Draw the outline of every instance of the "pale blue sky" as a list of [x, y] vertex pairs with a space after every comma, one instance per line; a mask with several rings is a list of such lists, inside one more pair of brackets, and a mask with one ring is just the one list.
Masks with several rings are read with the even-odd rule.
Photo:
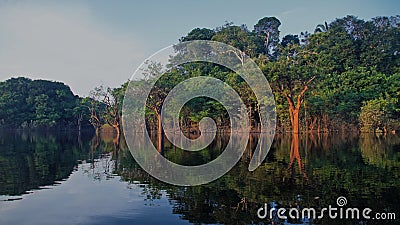
[[258, 20], [266, 16], [276, 16], [281, 22], [281, 35], [291, 33], [296, 34], [307, 30], [312, 32], [317, 24], [330, 21], [348, 15], [354, 15], [367, 20], [375, 16], [400, 14], [400, 1], [393, 0], [387, 1], [314, 1], [266, 1], [220, 1], [216, 0], [198, 1], [111, 1], [107, 0], [75, 1], [0, 1], [0, 81], [17, 76], [24, 76], [62, 81], [68, 84], [76, 94], [85, 95], [95, 86], [102, 84], [110, 86], [117, 86], [130, 78], [137, 66], [154, 52], [169, 45], [176, 43], [178, 39], [195, 27], [215, 28], [230, 20], [236, 24], [245, 24], [251, 29]]

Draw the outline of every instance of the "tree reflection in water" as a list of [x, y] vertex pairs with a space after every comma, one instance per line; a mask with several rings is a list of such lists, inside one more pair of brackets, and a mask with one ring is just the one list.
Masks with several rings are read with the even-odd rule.
[[[288, 135], [278, 134], [266, 159], [259, 168], [251, 172], [247, 171], [249, 163], [254, 154], [256, 144], [263, 135], [254, 135], [250, 138], [248, 147], [237, 165], [220, 179], [205, 185], [190, 187], [182, 187], [165, 184], [153, 178], [140, 168], [131, 155], [122, 136], [117, 138], [111, 133], [102, 133], [99, 137], [92, 133], [84, 134], [77, 140], [76, 135], [68, 135], [64, 133], [9, 132], [0, 134], [0, 195], [18, 196], [31, 190], [67, 179], [80, 162], [90, 163], [85, 168], [90, 179], [101, 181], [117, 176], [130, 187], [137, 186], [142, 189], [142, 196], [150, 206], [155, 200], [167, 196], [173, 208], [172, 213], [179, 214], [181, 219], [197, 224], [233, 224], [272, 223], [269, 219], [260, 220], [257, 216], [257, 210], [266, 203], [275, 203], [281, 207], [313, 207], [317, 209], [336, 204], [337, 196], [345, 196], [353, 207], [369, 207], [378, 212], [395, 212], [400, 216], [398, 201], [400, 197], [400, 137], [391, 135], [380, 136], [324, 134], [316, 135]], [[205, 150], [187, 153], [173, 146], [166, 140], [164, 147], [164, 156], [174, 162], [189, 165], [201, 164], [214, 159], [221, 153], [229, 140], [229, 136], [220, 134]], [[337, 224], [338, 221], [323, 219], [312, 223]], [[145, 149], [149, 146], [140, 143], [140, 136], [137, 144]], [[290, 220], [286, 223], [301, 223], [302, 221]], [[348, 221], [339, 221], [344, 225]]]
[[[253, 155], [256, 144], [259, 138], [264, 138], [255, 135], [250, 138], [248, 147], [241, 160], [233, 169], [224, 176], [210, 184], [193, 187], [178, 187], [161, 183], [149, 176], [139, 168], [129, 154], [125, 154], [121, 168], [126, 168], [124, 162], [128, 162], [130, 169], [119, 173], [126, 181], [146, 182], [156, 190], [166, 190], [176, 213], [193, 223], [212, 223], [235, 224], [239, 221], [243, 223], [252, 223], [258, 221], [256, 211], [264, 203], [277, 202], [280, 207], [315, 207], [316, 209], [336, 204], [336, 198], [343, 195], [352, 201], [352, 207], [371, 207], [378, 211], [386, 210], [398, 211], [399, 207], [394, 199], [399, 199], [399, 147], [400, 140], [398, 136], [375, 137], [361, 138], [357, 135], [345, 135], [321, 134], [317, 136], [311, 135], [287, 135], [277, 136], [267, 159], [260, 168], [252, 172], [248, 172], [248, 164]], [[167, 142], [165, 144], [165, 156], [176, 162], [200, 161], [203, 163], [213, 159], [220, 153], [228, 140], [223, 135], [213, 142], [207, 152], [195, 154], [188, 154], [178, 150]], [[390, 163], [390, 167], [379, 169], [366, 163], [365, 157], [375, 158], [375, 155], [365, 156], [366, 150], [371, 147], [375, 142], [387, 153], [382, 160]], [[338, 221], [325, 219], [314, 221], [314, 223], [337, 224]], [[306, 221], [290, 221], [286, 223], [301, 223]], [[364, 144], [365, 140], [372, 142]], [[274, 222], [267, 219], [265, 222]]]

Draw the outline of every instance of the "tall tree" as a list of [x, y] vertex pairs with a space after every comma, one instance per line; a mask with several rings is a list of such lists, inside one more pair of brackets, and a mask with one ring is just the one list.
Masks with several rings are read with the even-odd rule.
[[289, 106], [289, 115], [293, 133], [299, 133], [300, 129], [299, 120], [301, 106], [303, 105], [305, 95], [311, 84], [319, 75], [319, 71], [314, 63], [316, 59], [316, 54], [307, 50], [305, 47], [293, 44], [281, 49], [281, 54], [276, 62], [271, 62], [262, 67], [263, 71], [271, 82], [271, 86], [275, 92], [281, 94], [286, 100]]
[[[121, 124], [122, 104], [124, 93], [128, 83], [124, 83], [121, 87], [116, 88], [104, 87], [105, 86], [96, 87], [90, 94], [91, 98], [96, 101], [100, 102], [104, 107], [104, 113], [99, 113], [102, 117], [103, 121], [104, 121], [108, 124], [113, 127], [117, 134], [117, 137], [119, 137], [121, 132]], [[96, 125], [100, 120], [95, 112], [91, 114], [93, 121]]]
[[254, 32], [259, 35], [263, 37], [265, 44], [266, 52], [268, 56], [268, 57], [273, 58], [276, 56], [275, 54], [279, 44], [279, 33], [280, 35], [279, 27], [282, 23], [275, 17], [264, 17], [258, 21], [256, 25], [254, 25]]
[[266, 53], [266, 52], [263, 46], [263, 40], [258, 36], [251, 33], [243, 27], [235, 26], [229, 26], [222, 29], [213, 36], [212, 40], [222, 42], [226, 44], [230, 45], [240, 50], [241, 54], [245, 54], [251, 57], [256, 57], [260, 54]]

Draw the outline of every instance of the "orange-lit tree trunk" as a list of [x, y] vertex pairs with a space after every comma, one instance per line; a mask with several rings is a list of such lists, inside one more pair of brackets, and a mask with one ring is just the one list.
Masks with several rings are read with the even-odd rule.
[[289, 93], [289, 94], [283, 91], [281, 92], [286, 98], [288, 102], [289, 106], [289, 114], [293, 133], [300, 133], [299, 116], [301, 107], [304, 101], [304, 96], [306, 92], [308, 89], [308, 84], [316, 77], [314, 77], [308, 81], [303, 87], [301, 91], [297, 96], [296, 103], [293, 97], [293, 94]]
[[280, 55], [274, 66], [270, 65], [265, 66], [264, 72], [273, 83], [274, 88], [284, 97], [285, 97], [289, 105], [289, 110], [291, 126], [293, 133], [299, 133], [300, 129], [299, 118], [300, 114], [300, 110], [304, 101], [305, 94], [309, 87], [308, 85], [316, 78], [316, 74], [320, 73], [321, 68], [316, 60], [318, 57], [314, 57], [318, 53], [308, 51], [306, 47], [293, 44], [290, 44], [282, 48]]

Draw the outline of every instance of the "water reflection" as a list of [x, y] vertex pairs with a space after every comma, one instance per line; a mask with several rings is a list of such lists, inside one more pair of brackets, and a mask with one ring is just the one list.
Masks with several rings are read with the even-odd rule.
[[57, 181], [61, 181], [69, 176], [77, 164], [77, 160], [81, 159], [85, 153], [84, 149], [89, 146], [88, 139], [84, 139], [81, 147], [76, 140], [76, 136], [72, 136], [63, 134], [39, 133], [31, 132], [9, 132], [1, 131], [0, 136], [0, 195], [18, 195], [23, 194], [30, 190], [38, 188], [45, 185], [55, 184]]
[[[70, 221], [88, 224], [120, 223], [165, 224], [166, 220], [173, 224], [181, 223], [206, 224], [284, 224], [306, 223], [321, 224], [354, 224], [358, 221], [337, 221], [327, 218], [311, 221], [304, 218], [299, 220], [259, 219], [256, 211], [265, 203], [287, 208], [313, 207], [317, 209], [336, 204], [336, 197], [345, 196], [349, 201], [349, 206], [363, 208], [368, 207], [377, 212], [395, 212], [400, 215], [398, 202], [400, 198], [400, 140], [399, 136], [349, 135], [277, 135], [266, 161], [255, 171], [249, 172], [248, 167], [260, 135], [251, 136], [246, 150], [238, 164], [223, 177], [206, 185], [191, 187], [181, 187], [169, 185], [156, 180], [143, 171], [134, 161], [123, 140], [118, 141], [113, 134], [104, 133], [99, 136], [88, 134], [78, 135], [67, 133], [9, 132], [2, 132], [0, 136], [0, 199], [23, 199], [15, 202], [0, 202], [0, 222], [19, 222], [9, 219], [24, 211], [26, 218], [35, 217], [39, 209], [33, 210], [37, 202], [46, 203], [46, 207], [54, 208], [51, 215], [43, 207], [41, 214], [49, 217], [44, 222], [37, 218], [37, 223], [51, 223], [55, 221], [54, 215], [65, 216], [67, 211], [79, 215], [82, 221]], [[218, 135], [208, 148], [197, 152], [185, 152], [167, 142], [164, 146], [164, 156], [175, 162], [188, 165], [202, 164], [216, 158], [224, 148], [229, 140], [226, 135]], [[22, 194], [44, 186], [48, 186], [60, 183], [53, 191], [43, 190], [26, 195]], [[91, 207], [91, 212], [80, 210], [82, 206]], [[65, 199], [68, 195], [70, 204], [61, 204]], [[106, 213], [107, 208], [112, 208], [112, 213]], [[398, 221], [387, 221], [390, 225]], [[107, 206], [98, 206], [102, 202]]]

